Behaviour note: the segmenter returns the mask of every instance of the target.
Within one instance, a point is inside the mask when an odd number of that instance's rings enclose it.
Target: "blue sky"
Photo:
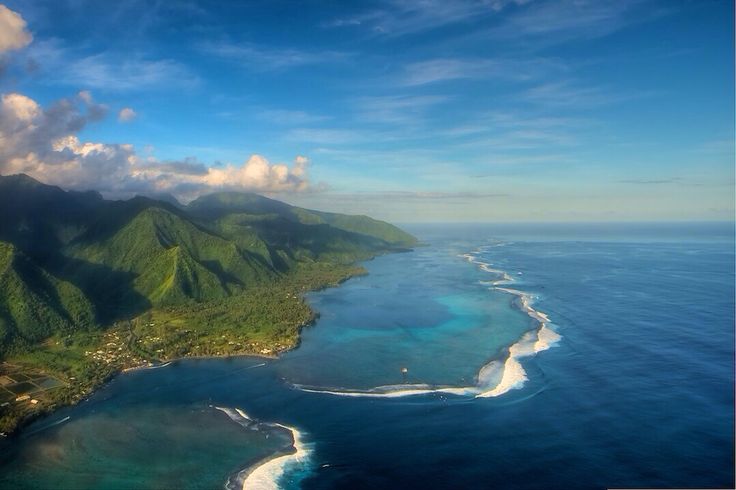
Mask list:
[[[322,2],[118,2],[5,0],[4,5],[25,24],[14,24],[22,41],[0,49],[3,67],[0,92],[25,97],[5,100],[5,122],[0,121],[0,152],[7,162],[0,173],[22,171],[67,188],[97,188],[113,197],[139,192],[171,192],[185,200],[218,188],[252,190],[312,208],[368,214],[395,221],[731,220],[734,215],[734,96],[733,3],[726,1],[620,1],[546,0]],[[33,102],[34,120],[21,117],[22,108]]]

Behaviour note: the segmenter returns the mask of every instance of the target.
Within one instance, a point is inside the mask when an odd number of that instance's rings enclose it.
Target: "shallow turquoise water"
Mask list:
[[[321,315],[316,327],[305,330],[300,348],[286,355],[275,367],[280,375],[292,383],[329,388],[363,389],[406,382],[463,386],[472,385],[479,369],[493,358],[503,355],[504,350],[535,325],[528,316],[511,305],[513,296],[492,290],[482,282],[490,276],[458,257],[459,251],[453,247],[420,247],[413,253],[382,256],[368,263],[370,275],[353,279],[339,288],[323,291],[309,296],[310,302]],[[402,367],[409,369],[405,376],[401,371]]]

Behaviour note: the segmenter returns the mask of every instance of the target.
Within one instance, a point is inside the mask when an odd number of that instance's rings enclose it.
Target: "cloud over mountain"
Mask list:
[[[153,157],[139,156],[131,144],[116,144],[82,141],[77,135],[87,124],[104,117],[107,108],[94,102],[90,93],[85,91],[74,97],[61,99],[45,109],[30,97],[17,93],[4,94],[0,100],[0,174],[25,173],[45,182],[75,189],[93,189],[115,194],[146,192],[170,192],[185,200],[215,189],[247,190],[266,193],[281,192],[301,192],[311,189],[307,174],[308,158],[298,155],[291,166],[281,163],[271,163],[262,155],[252,155],[242,165],[228,164],[222,167],[208,167],[191,157],[180,161],[161,161]]]
[[[76,96],[60,99],[46,107],[22,93],[0,94],[0,174],[25,173],[44,182],[72,189],[93,189],[115,195],[158,192],[167,192],[185,200],[216,189],[245,190],[265,193],[302,192],[311,189],[306,171],[310,160],[298,155],[291,166],[281,163],[271,163],[262,155],[253,155],[240,165],[230,163],[223,166],[209,167],[191,156],[180,161],[160,160],[150,155],[140,156],[131,144],[82,141],[78,135],[88,124],[104,118],[107,112],[107,106],[95,102],[90,91],[82,90]],[[0,4],[0,55],[7,51],[23,48],[31,42],[32,36],[26,29],[26,22],[19,14]],[[131,122],[138,115],[131,107],[125,107],[116,114],[120,122]],[[136,86],[147,81],[146,77],[136,76]]]

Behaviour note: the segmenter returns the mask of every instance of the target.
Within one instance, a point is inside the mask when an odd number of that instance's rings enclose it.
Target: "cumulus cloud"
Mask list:
[[[284,164],[271,164],[265,157],[258,155],[253,155],[241,166],[228,165],[223,168],[209,168],[208,174],[204,176],[204,182],[210,186],[220,188],[233,188],[262,189],[274,192],[287,191],[306,191],[309,183],[305,180],[306,174],[306,169],[309,163],[308,159],[302,156],[297,156],[291,168]]]
[[[94,103],[88,93],[83,92],[74,97],[62,99],[44,109],[34,100],[24,95],[16,93],[4,94],[0,99],[0,168],[6,171],[24,169],[29,161],[39,161],[45,164],[55,164],[65,157],[64,152],[56,150],[54,146],[57,142],[78,132],[90,122],[101,119],[105,113],[105,107]]]
[[[104,116],[105,107],[95,103],[90,93],[85,91],[72,98],[61,99],[45,109],[28,96],[17,93],[4,94],[0,99],[0,174],[26,173],[44,182],[74,189],[94,189],[117,195],[129,193],[169,192],[184,200],[190,199],[200,194],[218,189],[243,190],[268,193],[311,191],[307,172],[309,161],[306,157],[297,156],[291,165],[270,162],[262,155],[253,155],[240,165],[230,164],[220,167],[208,167],[194,158],[189,158],[179,161],[161,161],[150,155],[138,155],[133,146],[128,144],[112,144],[81,141],[76,134],[88,124]]]
[[[129,122],[137,117],[137,114],[132,108],[126,107],[119,111],[118,117],[118,121],[123,122]]]
[[[27,31],[25,20],[17,13],[9,9],[4,5],[0,4],[0,54],[13,50],[16,50],[24,47],[30,43],[32,39],[32,35]]]
[[[129,167],[127,176],[118,181],[123,184],[108,190],[112,192],[169,192],[185,202],[205,193],[217,190],[248,191],[266,193],[307,192],[315,189],[310,184],[307,173],[309,160],[302,156],[297,156],[291,166],[281,163],[271,163],[263,156],[255,154],[239,165],[229,164],[222,167],[208,167],[192,157],[181,161],[159,161],[151,157],[144,159],[134,157]]]

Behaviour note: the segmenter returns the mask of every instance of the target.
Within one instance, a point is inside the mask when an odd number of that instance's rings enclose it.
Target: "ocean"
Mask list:
[[[496,488],[501,489],[730,488],[734,487],[734,224],[644,224],[406,225],[424,244],[411,252],[381,256],[364,263],[370,274],[307,296],[321,316],[315,325],[304,330],[300,347],[273,361],[250,357],[178,360],[164,367],[123,373],[78,406],[65,408],[32,424],[18,437],[0,444],[0,488],[242,488],[245,481],[249,488]]]

